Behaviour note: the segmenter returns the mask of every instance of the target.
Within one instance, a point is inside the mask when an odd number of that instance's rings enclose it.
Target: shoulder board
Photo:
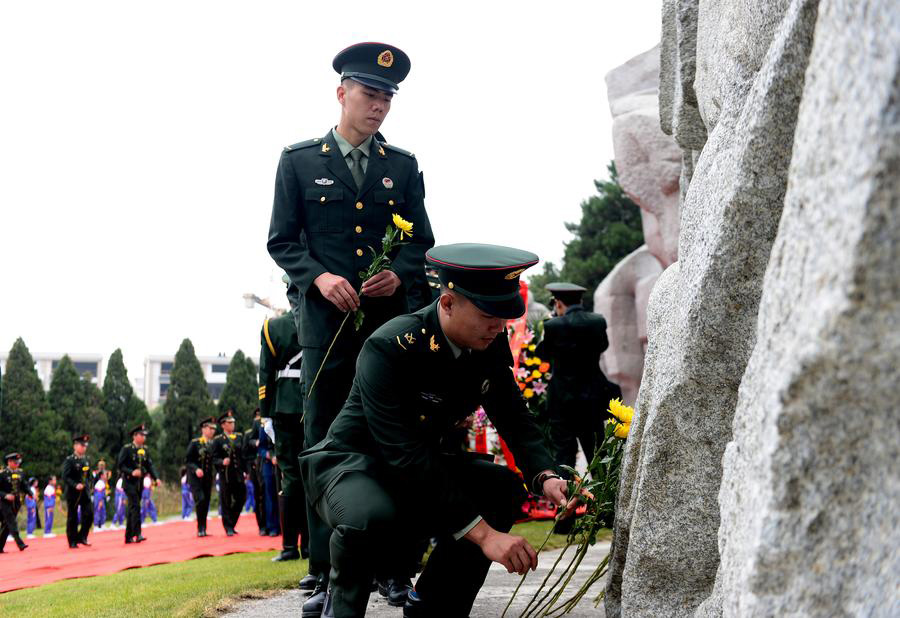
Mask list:
[[[410,315],[391,324],[392,328],[383,333],[393,346],[404,351],[410,351],[416,349],[420,349],[423,345],[427,347],[430,333],[427,332],[424,321],[416,318]]]
[[[288,146],[284,147],[284,152],[289,152],[306,148],[317,145],[322,142],[322,138],[315,138],[307,140]]]
[[[393,145],[385,143],[383,143],[382,146],[387,149],[412,158],[416,158],[414,154],[408,151]]]

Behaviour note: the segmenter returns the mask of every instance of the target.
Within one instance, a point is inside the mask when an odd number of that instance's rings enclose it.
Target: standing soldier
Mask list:
[[[253,503],[253,508],[260,535],[266,537],[267,531],[265,512],[265,506],[262,499],[260,470],[258,455],[260,420],[260,410],[256,407],[251,427],[243,432],[243,451],[242,455],[249,478],[247,486],[247,501],[250,502],[252,495]]]
[[[200,426],[201,436],[192,440],[188,448],[186,456],[187,475],[196,510],[197,532],[197,537],[206,537],[207,518],[215,473],[213,466],[213,441],[216,429],[216,420],[214,416],[201,420]]]
[[[227,536],[233,536],[237,533],[235,528],[246,498],[245,469],[242,459],[242,435],[235,433],[235,420],[230,409],[217,420],[224,432],[215,438],[213,449],[214,463],[219,472],[220,482],[220,493],[222,508],[222,522]]]
[[[22,471],[20,467],[22,459],[18,452],[8,453],[4,458],[5,467],[0,472],[0,553],[3,553],[7,538],[11,535],[15,541],[20,551],[28,547],[21,538],[16,520],[18,512],[21,507],[26,489]]]
[[[599,314],[585,311],[581,302],[586,288],[568,282],[555,282],[545,286],[551,294],[551,308],[557,316],[545,322],[543,339],[536,351],[537,356],[550,362],[552,375],[548,388],[548,415],[552,447],[557,465],[575,466],[578,440],[588,462],[592,459],[598,434],[602,435],[604,412],[617,387],[606,379],[599,366],[600,355],[608,346],[605,319]]]
[[[378,43],[358,43],[339,52],[331,64],[342,78],[336,92],[341,109],[339,124],[323,136],[286,147],[279,162],[267,248],[274,261],[285,270],[300,296],[299,317],[299,342],[304,351],[303,380],[308,390],[347,311],[362,309],[365,317],[361,330],[343,329],[317,381],[325,386],[307,394],[305,404],[304,442],[308,448],[322,439],[346,399],[354,377],[356,359],[366,337],[387,320],[408,311],[408,297],[422,277],[424,254],[434,241],[424,203],[424,182],[413,154],[383,142],[378,131],[390,109],[393,97],[412,66],[406,53],[394,46]],[[310,572],[321,576],[316,590],[303,609],[303,616],[318,616],[324,602],[326,577],[330,569],[328,540],[331,532],[312,507],[307,509],[310,532]],[[367,246],[380,246],[385,227],[391,224],[393,213],[414,224],[412,241],[390,254],[391,266],[363,282],[360,275],[372,262]]]
[[[145,446],[146,437],[149,432],[143,423],[136,426],[131,430],[132,442],[123,446],[117,460],[117,466],[122,478],[127,501],[125,544],[145,541],[146,539],[141,533],[141,502],[144,477],[148,476],[159,486],[158,476]]]
[[[91,500],[92,490],[92,478],[90,464],[85,454],[88,446],[89,434],[78,433],[73,436],[73,453],[66,458],[63,465],[63,482],[67,507],[66,533],[69,547],[73,549],[77,548],[79,544],[89,546],[87,539],[90,528],[93,522],[93,512]]]
[[[288,313],[274,319],[266,319],[261,330],[261,344],[259,368],[259,403],[262,416],[272,418],[275,437],[275,453],[281,477],[281,489],[278,499],[283,545],[282,551],[272,561],[283,561],[300,559],[302,553],[308,553],[308,532],[305,493],[297,458],[303,447],[303,398],[301,379],[302,350],[299,343],[293,315]],[[315,587],[316,575],[306,575],[301,582],[301,589],[310,591]],[[302,545],[302,550],[298,549],[298,534]]]

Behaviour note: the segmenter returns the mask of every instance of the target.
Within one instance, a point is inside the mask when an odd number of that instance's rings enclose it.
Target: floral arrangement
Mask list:
[[[391,260],[388,256],[393,250],[409,243],[403,242],[404,237],[413,237],[413,223],[405,220],[398,214],[393,213],[392,218],[393,226],[389,224],[382,239],[382,249],[379,254],[372,246],[368,247],[373,256],[373,260],[365,271],[359,271],[358,276],[364,282],[390,266]],[[307,399],[311,396],[322,368],[327,360],[332,349],[351,313],[347,312],[325,355],[307,394]],[[357,331],[361,328],[365,317],[362,309],[354,310],[354,326]]]
[[[574,469],[565,467],[575,480],[569,481],[568,496],[577,496],[586,507],[585,514],[577,519],[568,535],[566,545],[520,616],[524,618],[535,616],[560,616],[572,611],[594,583],[603,578],[607,572],[610,556],[606,556],[574,594],[566,600],[560,601],[567,586],[581,564],[590,546],[594,545],[601,529],[612,527],[625,442],[629,433],[634,410],[617,399],[610,401],[608,413],[611,417],[605,424],[603,439],[596,449],[585,476],[580,478]],[[503,614],[505,616],[525,579],[526,573],[515,590]],[[605,594],[603,590],[595,599],[595,606],[599,604]],[[552,529],[537,552],[541,552],[552,534]],[[563,560],[571,549],[575,549],[563,567]]]

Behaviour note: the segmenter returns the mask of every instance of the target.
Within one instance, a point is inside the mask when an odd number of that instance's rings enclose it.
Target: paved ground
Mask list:
[[[501,566],[494,564],[475,604],[470,618],[499,618],[519,581],[519,576],[508,574]],[[298,590],[291,590],[268,599],[249,601],[240,604],[227,614],[229,618],[254,618],[258,617],[275,618],[286,617],[296,618],[299,614],[299,608],[304,598]],[[558,556],[558,550],[542,554],[538,571],[529,574],[518,594],[516,600],[507,616],[517,618]],[[589,552],[567,590],[574,592],[601,561],[609,550],[609,543],[598,543]],[[573,618],[598,618],[604,615],[602,603],[598,609],[593,606],[593,600],[600,591],[603,582],[598,582],[573,612],[567,615]],[[366,618],[402,618],[402,609],[389,606],[377,593],[372,593]]]

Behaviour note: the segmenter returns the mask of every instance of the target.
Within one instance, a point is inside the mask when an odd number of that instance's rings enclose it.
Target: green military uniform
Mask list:
[[[17,453],[10,453],[5,456],[4,461],[7,467],[0,469],[0,553],[4,552],[4,548],[8,537],[12,536],[20,550],[24,550],[27,546],[21,538],[16,520],[18,512],[24,500],[26,488],[24,480],[24,473],[20,468],[12,469],[7,462],[14,460],[21,463],[21,456]]]
[[[141,496],[143,488],[143,480],[148,474],[153,481],[157,481],[158,476],[145,445],[139,446],[133,442],[123,446],[119,453],[117,460],[117,467],[123,480],[123,488],[127,497],[125,543],[140,542],[145,540],[141,533]],[[139,424],[130,431],[132,436],[139,432],[146,436],[148,432],[144,424]],[[139,475],[134,475],[135,470],[139,471]]]
[[[213,441],[213,461],[219,475],[220,498],[222,505],[222,523],[227,535],[231,536],[235,534],[235,527],[246,499],[246,488],[244,475],[246,471],[246,465],[242,458],[243,448],[243,435],[239,433],[233,433],[227,434],[223,432],[215,437]],[[219,425],[228,420],[235,420],[229,411],[218,419]],[[228,458],[228,465],[223,461]]]
[[[481,405],[512,450],[529,483],[537,492],[539,473],[553,468],[552,459],[511,373],[512,359],[505,331],[484,350],[460,350],[444,336],[439,320],[439,304],[435,303],[413,314],[395,318],[377,330],[365,343],[358,359],[358,368],[350,395],[324,440],[302,453],[301,462],[310,500],[333,530],[330,541],[332,565],[330,602],[335,616],[363,616],[376,562],[404,559],[391,545],[398,539],[438,537],[439,541],[417,583],[416,594],[428,600],[433,615],[466,616],[491,564],[475,544],[458,540],[483,518],[495,529],[508,532],[526,495],[522,480],[508,469],[468,455],[443,453],[442,439]],[[518,274],[538,260],[533,254],[504,249],[496,262],[490,259],[500,248],[465,245],[432,249],[428,256],[440,261],[442,282],[500,318],[521,315],[525,306],[518,294]],[[444,269],[466,252],[475,260],[470,272],[444,276]],[[482,277],[488,282],[480,286],[475,280]]]
[[[75,548],[79,544],[88,544],[87,539],[93,520],[93,513],[91,496],[93,487],[90,463],[87,457],[81,456],[73,453],[66,458],[63,465],[62,478],[67,508],[66,532],[69,548]],[[88,434],[78,434],[73,437],[73,441],[86,445],[89,439]],[[81,507],[80,524],[78,511]],[[81,489],[76,488],[79,484],[83,485]]]
[[[272,418],[275,432],[275,451],[281,476],[281,489],[278,502],[280,507],[283,548],[282,554],[276,558],[289,559],[299,558],[298,534],[305,554],[308,549],[308,533],[305,493],[297,458],[303,447],[303,395],[301,383],[302,350],[299,343],[293,315],[288,313],[274,319],[266,319],[261,330],[261,343],[259,367],[259,405],[262,416]]]
[[[198,536],[203,537],[207,536],[207,519],[215,472],[213,464],[213,456],[212,441],[202,437],[192,439],[188,447],[185,459],[186,464],[188,481],[195,505]],[[207,425],[216,426],[216,420],[213,416],[200,422],[200,429]],[[198,469],[202,471],[203,477],[196,476]]]
[[[366,337],[385,321],[408,311],[408,296],[422,276],[423,253],[435,242],[424,206],[424,182],[413,154],[384,142],[374,135],[358,146],[365,156],[350,167],[351,152],[344,153],[334,131],[328,131],[323,137],[305,141],[285,148],[279,161],[267,248],[274,261],[284,269],[299,292],[298,323],[299,344],[304,348],[303,381],[309,388],[325,357],[326,352],[345,315],[312,284],[318,276],[327,272],[344,277],[357,292],[363,284],[360,274],[370,266],[372,258],[368,246],[379,247],[387,225],[391,225],[393,213],[414,224],[412,240],[392,253],[390,267],[403,285],[390,296],[361,298],[361,307],[366,317],[360,332],[347,327],[336,342],[318,380],[328,387],[315,389],[305,400],[305,447],[321,441],[344,402],[352,384],[356,358]],[[411,68],[407,55],[395,47],[372,42],[347,47],[334,58],[333,66],[343,79],[352,79],[369,87],[393,93]],[[310,531],[310,572],[326,573],[329,567],[327,541],[329,533],[311,508],[308,512]],[[358,164],[365,169],[358,184],[354,176]]]
[[[586,288],[569,283],[551,283],[545,287],[567,306],[565,314],[545,321],[543,338],[536,353],[542,359],[550,362],[552,375],[548,389],[548,416],[551,440],[557,462],[574,468],[577,450],[576,439],[580,444],[588,460],[592,458],[597,438],[603,431],[604,412],[610,398],[617,396],[617,387],[606,379],[599,366],[599,358],[608,346],[605,319],[599,314],[585,311],[581,303],[581,297]]]

